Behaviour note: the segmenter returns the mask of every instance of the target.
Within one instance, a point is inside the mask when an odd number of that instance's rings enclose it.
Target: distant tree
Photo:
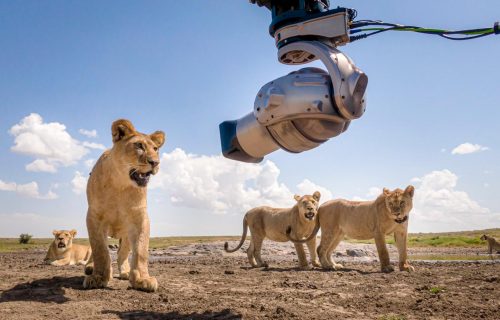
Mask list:
[[[28,244],[32,237],[32,235],[28,234],[21,234],[19,237],[19,243],[22,244]]]

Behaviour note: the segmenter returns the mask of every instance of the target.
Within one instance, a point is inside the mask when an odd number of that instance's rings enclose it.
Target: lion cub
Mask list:
[[[409,213],[413,206],[412,201],[414,193],[414,187],[410,185],[405,190],[397,189],[393,191],[384,188],[382,193],[375,201],[351,201],[340,199],[329,201],[323,204],[318,211],[317,225],[311,236],[304,240],[298,241],[295,236],[287,237],[296,243],[300,243],[315,237],[320,225],[322,230],[321,241],[317,250],[322,267],[326,269],[338,269],[344,267],[332,261],[332,254],[339,243],[345,236],[355,239],[362,240],[375,239],[377,249],[381,265],[382,272],[391,272],[395,270],[390,264],[389,256],[385,240],[386,235],[393,233],[395,238],[399,256],[399,270],[404,271],[414,271],[413,267],[407,262],[407,233]]]
[[[161,130],[150,134],[139,133],[129,120],[121,119],[113,122],[111,129],[113,144],[112,148],[104,152],[93,168],[87,184],[88,211],[86,220],[90,243],[92,248],[92,256],[85,269],[86,276],[83,283],[84,288],[89,289],[106,287],[112,275],[111,261],[107,241],[108,235],[120,240],[117,262],[120,275],[120,279],[128,279],[132,288],[150,292],[156,291],[158,287],[157,279],[150,276],[148,270],[148,254],[150,231],[150,225],[147,209],[147,186],[151,176],[158,172],[160,163],[159,148],[164,144],[165,135]],[[130,265],[128,259],[131,251]]]
[[[91,248],[85,245],[73,244],[72,242],[77,232],[78,231],[74,230],[54,230],[53,234],[55,238],[50,246],[44,261],[48,264],[57,266],[81,264],[82,265],[86,264],[91,255]]]
[[[480,239],[488,242],[488,251],[490,255],[491,253],[492,255],[493,251],[500,252],[500,243],[494,238],[486,235],[482,235]]]
[[[243,233],[240,242],[236,248],[229,250],[227,241],[224,246],[225,251],[230,253],[238,250],[244,243],[247,233],[247,227],[250,229],[251,235],[250,245],[247,252],[249,263],[254,267],[267,267],[267,263],[262,260],[261,255],[261,251],[262,243],[265,238],[280,242],[288,242],[286,231],[289,226],[293,226],[293,237],[302,238],[311,234],[315,226],[315,221],[320,199],[320,192],[316,191],[313,195],[305,195],[303,196],[295,195],[294,198],[297,202],[292,208],[273,208],[264,206],[255,208],[247,212],[243,220]],[[320,266],[316,254],[316,238],[314,237],[307,242],[310,255],[311,263],[315,266]],[[295,245],[299,261],[300,268],[308,268],[308,264],[302,243]]]

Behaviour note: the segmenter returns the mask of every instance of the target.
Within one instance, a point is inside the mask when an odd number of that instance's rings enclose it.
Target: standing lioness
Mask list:
[[[313,236],[314,239],[320,225],[322,233],[320,244],[317,249],[322,267],[326,269],[336,269],[343,267],[332,260],[332,254],[339,243],[345,236],[355,239],[362,240],[375,239],[377,249],[381,265],[382,272],[390,272],[394,270],[390,263],[389,256],[385,240],[386,235],[393,233],[395,238],[399,256],[399,270],[404,271],[411,271],[415,269],[407,262],[407,242],[408,216],[413,206],[414,187],[410,185],[404,190],[396,189],[392,192],[384,188],[383,192],[375,201],[351,201],[340,199],[326,202],[319,208],[317,226],[309,238],[301,241],[291,233],[288,237],[294,242],[299,243],[307,240]]]
[[[150,176],[157,173],[159,168],[159,148],[163,145],[165,137],[163,132],[157,131],[149,135],[137,132],[130,121],[122,119],[114,122],[112,126],[113,147],[104,152],[93,168],[87,186],[88,211],[87,216],[87,225],[92,252],[92,257],[86,267],[86,276],[83,283],[84,288],[100,288],[106,286],[112,275],[111,264],[106,237],[111,236],[120,239],[117,262],[121,279],[129,279],[131,286],[137,290],[154,291],[158,288],[157,280],[148,274],[148,256],[150,225],[147,210],[147,186]],[[130,266],[127,258],[132,250],[132,256]]]
[[[224,247],[226,252],[236,252],[243,244],[247,234],[247,226],[250,230],[251,234],[251,241],[247,252],[249,263],[254,267],[265,267],[268,265],[261,259],[261,250],[263,239],[268,238],[274,241],[283,242],[289,241],[286,233],[288,226],[293,226],[293,236],[297,238],[302,238],[311,234],[315,226],[315,220],[319,204],[320,192],[316,191],[313,195],[306,195],[301,197],[295,194],[294,199],[298,202],[291,208],[283,208],[259,207],[250,210],[246,214],[243,220],[243,233],[239,245],[233,249],[229,250],[227,241]],[[316,249],[316,239],[314,237],[307,242],[310,255],[311,263],[315,266],[320,266],[317,260]],[[308,266],[306,255],[302,244],[295,244],[300,268],[307,268]]]

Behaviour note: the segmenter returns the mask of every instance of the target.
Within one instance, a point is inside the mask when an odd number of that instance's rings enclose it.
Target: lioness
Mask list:
[[[112,133],[113,145],[111,149],[105,151],[93,168],[87,184],[87,196],[88,202],[87,225],[92,252],[92,257],[85,269],[86,276],[83,283],[84,288],[100,288],[106,286],[112,275],[111,264],[107,242],[108,235],[120,239],[117,262],[121,279],[129,279],[131,286],[136,289],[151,292],[157,290],[158,286],[157,280],[148,274],[148,254],[150,226],[147,210],[147,185],[151,175],[156,174],[159,168],[159,149],[165,141],[165,136],[163,132],[157,131],[149,135],[137,132],[131,122],[127,120],[121,119],[113,122],[111,129]],[[130,266],[127,258],[132,249],[132,256]]]
[[[238,250],[244,243],[247,233],[247,227],[250,229],[251,235],[250,245],[247,252],[249,263],[254,267],[268,267],[267,263],[262,260],[261,255],[261,251],[262,243],[265,238],[280,242],[288,242],[286,232],[287,226],[294,226],[293,236],[301,238],[307,236],[313,231],[321,193],[317,191],[312,195],[301,196],[295,194],[294,199],[298,202],[291,208],[273,208],[264,206],[255,208],[247,212],[243,220],[243,233],[240,242],[236,248],[232,249],[228,249],[228,241],[224,246],[225,251],[230,253]],[[316,253],[316,239],[314,237],[307,242],[310,255],[311,263],[315,266],[320,266]],[[295,245],[299,261],[300,268],[308,268],[308,264],[302,243]]]
[[[73,228],[72,230],[55,230],[52,232],[55,238],[49,248],[46,256],[44,262],[55,266],[72,265],[78,264],[85,265],[91,256],[91,248],[85,245],[73,244],[73,240],[77,233]]]
[[[500,252],[500,243],[494,238],[486,235],[482,235],[480,239],[484,241],[487,241],[488,245],[488,251],[490,255],[491,253],[492,255],[493,251]]]
[[[412,201],[414,193],[414,187],[410,185],[405,190],[397,189],[393,191],[384,188],[382,193],[375,201],[351,201],[340,199],[326,202],[318,210],[317,224],[312,234],[306,240],[300,240],[292,235],[293,227],[287,231],[288,238],[298,244],[315,238],[320,226],[322,231],[321,240],[317,250],[322,267],[326,269],[338,269],[344,267],[332,261],[332,253],[345,235],[351,238],[361,240],[375,239],[377,249],[381,265],[382,272],[391,272],[395,269],[391,266],[385,240],[386,235],[394,233],[399,256],[399,270],[404,271],[414,271],[413,267],[407,262],[407,233],[409,213],[413,206]]]

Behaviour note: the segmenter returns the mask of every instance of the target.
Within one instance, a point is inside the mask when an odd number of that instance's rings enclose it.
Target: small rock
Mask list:
[[[190,269],[189,274],[193,274],[191,275],[195,274],[199,274],[200,272],[196,270],[191,270]]]
[[[225,270],[224,273],[228,275],[231,275],[235,273],[234,271],[230,270]]]

